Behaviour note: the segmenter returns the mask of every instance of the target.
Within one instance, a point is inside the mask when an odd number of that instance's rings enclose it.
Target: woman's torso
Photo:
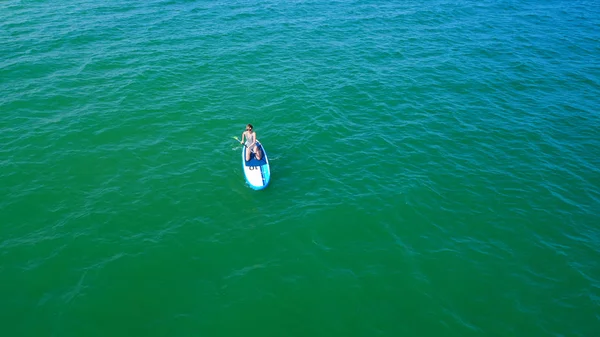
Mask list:
[[[247,131],[246,134],[246,136],[247,144],[251,144],[255,142],[255,134],[256,133]]]

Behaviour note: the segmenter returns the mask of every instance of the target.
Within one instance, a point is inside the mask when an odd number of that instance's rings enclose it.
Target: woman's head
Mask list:
[[[248,131],[252,131],[253,129],[253,128],[252,124],[247,124],[246,129]]]

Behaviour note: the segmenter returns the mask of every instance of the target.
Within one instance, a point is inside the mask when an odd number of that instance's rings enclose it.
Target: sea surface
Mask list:
[[[0,5],[0,335],[7,337],[233,336],[282,337],[416,336],[420,337],[519,336],[594,337],[600,334],[600,2],[593,0],[384,1],[380,0],[94,1],[1,0]],[[272,178],[266,190],[254,191],[245,184],[241,163],[241,147],[232,137],[240,137],[247,123],[252,123],[270,159]]]

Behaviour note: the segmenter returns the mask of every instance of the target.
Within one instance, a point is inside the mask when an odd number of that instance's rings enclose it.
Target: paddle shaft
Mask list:
[[[247,148],[247,146],[241,142],[242,141],[237,138],[239,137],[232,137],[239,142],[239,143],[243,145]]]

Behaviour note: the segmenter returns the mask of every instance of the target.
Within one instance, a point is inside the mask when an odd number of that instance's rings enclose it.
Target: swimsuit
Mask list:
[[[252,153],[256,153],[258,148],[258,141],[255,142],[254,141],[255,136],[253,133],[250,133],[246,135],[246,143],[245,143],[249,150],[251,150]],[[254,142],[254,144],[251,148],[250,145]]]

